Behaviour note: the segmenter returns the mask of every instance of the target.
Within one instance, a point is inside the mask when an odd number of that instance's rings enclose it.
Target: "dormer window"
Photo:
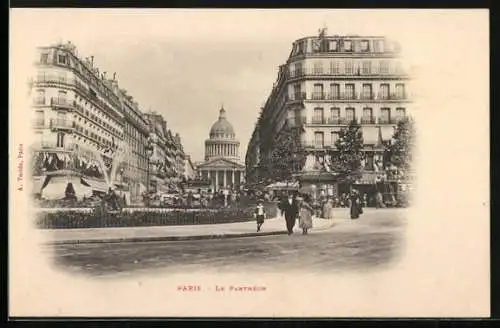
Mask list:
[[[59,64],[63,64],[66,65],[67,63],[67,56],[64,54],[59,54],[58,57],[58,62]]]
[[[361,43],[361,52],[369,52],[370,48],[369,50],[369,41],[367,40],[362,40]]]
[[[346,40],[343,42],[344,46],[344,51],[349,52],[353,51],[352,50],[352,41],[350,40]]]
[[[329,42],[329,51],[335,52],[338,51],[338,41],[336,40],[332,40],[330,41]]]
[[[42,53],[41,55],[40,62],[43,64],[47,64],[48,62],[48,53]]]

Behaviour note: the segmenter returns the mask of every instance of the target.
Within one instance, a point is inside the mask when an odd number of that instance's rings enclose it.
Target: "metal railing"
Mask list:
[[[312,67],[308,67],[306,68],[302,67],[297,69],[291,70],[288,74],[288,78],[297,78],[307,76],[387,76],[402,75],[406,75],[404,72],[393,69],[381,70],[375,67],[368,70],[361,67],[353,67],[349,70],[332,67],[320,69]]]
[[[51,119],[50,122],[50,128],[61,129],[72,129],[75,127],[75,123],[70,121],[66,119]]]
[[[374,124],[376,123],[376,119],[373,117],[361,117],[361,124]]]

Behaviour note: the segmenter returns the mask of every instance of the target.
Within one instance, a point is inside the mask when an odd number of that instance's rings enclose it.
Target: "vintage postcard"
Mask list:
[[[10,120],[9,294],[10,316],[302,317],[489,317],[489,29],[488,10],[328,10],[12,9],[10,34]]]

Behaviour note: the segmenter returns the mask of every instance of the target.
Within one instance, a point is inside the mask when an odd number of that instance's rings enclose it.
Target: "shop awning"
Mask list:
[[[370,126],[366,126],[364,127],[363,128],[363,134],[364,144],[368,145],[375,146],[378,144],[379,140],[379,128],[377,127]]]
[[[89,187],[93,190],[103,192],[107,192],[109,188],[108,184],[105,182],[87,178],[81,178],[80,181],[82,184]]]
[[[387,141],[392,139],[394,132],[394,128],[391,126],[381,126],[380,128],[381,134],[383,141]]]
[[[359,180],[355,181],[355,184],[362,185],[371,185],[376,183],[380,178],[384,176],[385,175],[379,172],[363,172],[361,177]],[[376,178],[378,177],[379,179]]]

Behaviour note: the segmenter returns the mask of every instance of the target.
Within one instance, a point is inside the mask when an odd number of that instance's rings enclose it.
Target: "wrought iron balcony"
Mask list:
[[[314,100],[323,100],[327,99],[327,97],[326,93],[322,92],[313,92],[311,99]]]
[[[385,93],[379,93],[377,97],[377,100],[388,100],[386,101],[395,100],[407,100],[408,98],[406,93],[389,93],[391,94]]]
[[[50,128],[55,129],[60,129],[69,130],[73,129],[75,125],[74,122],[72,122],[66,119],[51,119],[50,122]]]
[[[307,99],[307,95],[306,92],[297,92],[299,93],[294,93],[293,99],[291,99],[292,101],[305,100]]]
[[[376,119],[374,117],[370,117],[365,116],[361,117],[361,124],[374,124],[376,123]]]
[[[374,93],[366,93],[362,92],[360,95],[360,99],[363,100],[374,100],[375,98],[375,97]]]
[[[327,119],[323,117],[313,117],[311,123],[316,125],[327,124]]]
[[[76,144],[72,143],[64,144],[63,146],[59,145],[56,143],[52,142],[42,141],[37,145],[40,150],[53,150],[68,151],[72,151],[76,150],[77,146]]]
[[[44,97],[37,97],[33,100],[33,104],[36,105],[45,105],[46,103],[46,98]]]
[[[65,98],[51,98],[50,104],[53,106],[58,107],[60,107],[68,109],[72,109],[74,106],[74,101],[69,100]]]

